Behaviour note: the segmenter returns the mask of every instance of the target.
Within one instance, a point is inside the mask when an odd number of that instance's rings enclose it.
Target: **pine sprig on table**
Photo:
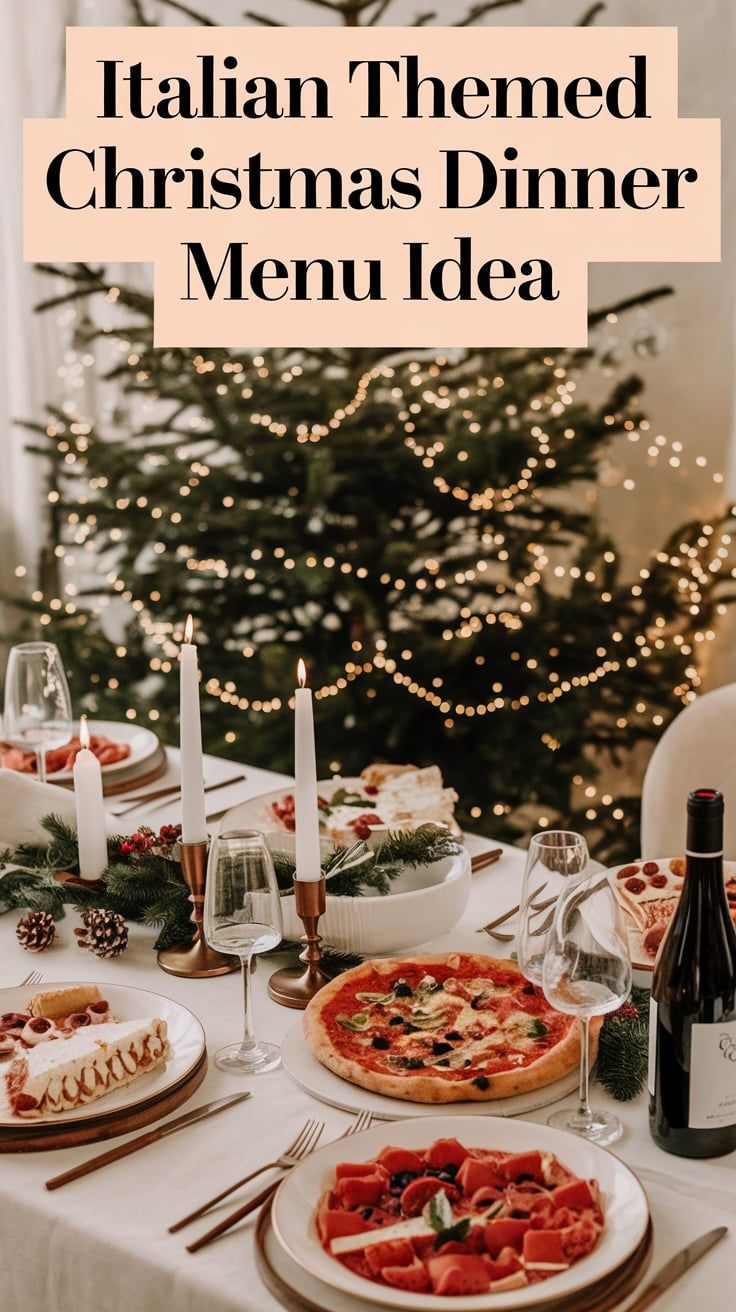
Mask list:
[[[24,844],[0,854],[0,913],[21,908],[50,911],[56,920],[63,919],[67,904],[82,912],[93,907],[117,912],[126,919],[158,927],[160,932],[153,946],[156,950],[189,940],[195,931],[190,919],[191,906],[179,863],[173,854],[178,832],[168,825],[157,834],[143,828],[134,836],[115,836],[109,840],[110,866],[102,873],[100,884],[87,887],[59,882],[55,876],[63,872],[74,875],[79,873],[77,838],[74,830],[58,816],[50,815],[41,822],[51,839],[47,846]]]
[[[389,893],[393,881],[408,867],[415,868],[429,865],[460,852],[460,845],[444,828],[431,824],[425,824],[412,831],[391,831],[376,849],[371,849],[366,843],[357,842],[350,847],[336,850],[325,864],[324,871],[327,881],[327,891],[332,896],[363,896],[370,892],[383,896]],[[292,894],[295,871],[294,861],[282,853],[274,853],[274,862],[279,889],[285,895]]]
[[[628,1002],[617,1011],[606,1017],[600,1032],[596,1073],[601,1084],[617,1101],[631,1101],[639,1095],[645,1086],[648,1061],[649,1010],[649,994],[646,989],[634,988]]]

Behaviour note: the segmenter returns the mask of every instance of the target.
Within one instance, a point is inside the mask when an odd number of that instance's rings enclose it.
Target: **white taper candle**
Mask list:
[[[306,687],[306,671],[304,663],[300,658],[298,665],[299,686],[295,691],[295,815],[296,879],[307,881],[317,881],[321,875],[317,779],[312,697],[311,690]]]
[[[196,646],[192,643],[193,623],[190,614],[186,621],[184,639],[180,652],[180,758],[181,786],[182,843],[203,842],[207,840],[199,690],[199,676]]]
[[[74,761],[73,772],[77,827],[80,874],[83,880],[97,880],[108,863],[108,856],[101,766],[99,760],[89,748],[90,737],[86,717],[82,716],[80,720],[80,740],[82,745]]]

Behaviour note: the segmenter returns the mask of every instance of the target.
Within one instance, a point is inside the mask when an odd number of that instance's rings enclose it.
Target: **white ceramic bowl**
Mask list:
[[[325,942],[339,949],[366,955],[386,954],[406,950],[431,941],[453,928],[464,912],[470,895],[471,871],[469,854],[464,851],[418,870],[408,870],[393,883],[391,892],[385,896],[333,897],[328,894],[326,911],[320,921],[319,930]],[[285,937],[297,938],[305,931],[295,912],[293,897],[282,898]]]
[[[456,854],[429,865],[415,868],[408,867],[392,882],[391,892],[383,896],[370,892],[360,897],[330,896],[328,876],[326,910],[319,923],[319,931],[325,943],[340,950],[371,956],[399,952],[428,943],[452,929],[461,917],[468,903],[471,885],[471,864],[469,855],[464,848]],[[296,913],[293,896],[281,897],[284,939],[297,940],[304,932],[304,926]],[[270,849],[274,855],[280,852],[294,860],[295,840],[293,834],[272,832],[265,835]],[[230,811],[221,821],[221,832],[252,824],[246,804]],[[329,838],[321,838],[320,843],[323,861],[335,850]]]

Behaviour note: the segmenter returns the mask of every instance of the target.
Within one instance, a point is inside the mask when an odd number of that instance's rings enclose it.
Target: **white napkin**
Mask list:
[[[55,813],[76,826],[74,795],[72,791],[53,784],[43,784],[33,777],[3,768],[0,772],[0,850],[14,847],[22,843],[42,842],[47,838],[40,823],[45,816]],[[107,833],[119,832],[119,825],[105,812]]]

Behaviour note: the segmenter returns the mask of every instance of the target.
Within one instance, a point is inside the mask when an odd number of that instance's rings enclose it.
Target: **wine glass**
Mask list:
[[[207,875],[204,910],[204,929],[207,942],[215,949],[238,956],[241,961],[244,992],[244,1029],[242,1041],[225,1046],[215,1053],[215,1063],[218,1068],[234,1074],[255,1075],[274,1069],[280,1064],[280,1049],[275,1045],[259,1042],[256,1038],[253,1024],[250,980],[252,955],[270,951],[281,941],[283,928],[280,898],[272,859],[262,833],[256,830],[232,830],[218,835],[211,845]]]
[[[586,840],[579,834],[571,831],[549,830],[534,835],[528,849],[521,895],[516,945],[517,960],[522,973],[532,983],[541,986],[543,964],[547,937],[553,921],[555,908],[559,895],[568,885],[569,880],[584,873],[590,862]]]
[[[3,725],[4,736],[18,748],[35,750],[38,780],[46,782],[46,753],[50,748],[64,745],[71,738],[71,699],[60,654],[55,644],[39,641],[19,644],[11,647],[6,671]]]
[[[627,936],[619,908],[607,876],[598,872],[572,882],[559,898],[548,940],[543,967],[543,987],[546,998],[556,1010],[581,1018],[581,1035],[579,1104],[577,1110],[563,1109],[549,1116],[548,1124],[574,1132],[603,1146],[615,1142],[622,1134],[622,1125],[613,1113],[591,1109],[589,1099],[589,1039],[590,1017],[603,1015],[618,1008],[628,997],[632,982],[632,970]]]

